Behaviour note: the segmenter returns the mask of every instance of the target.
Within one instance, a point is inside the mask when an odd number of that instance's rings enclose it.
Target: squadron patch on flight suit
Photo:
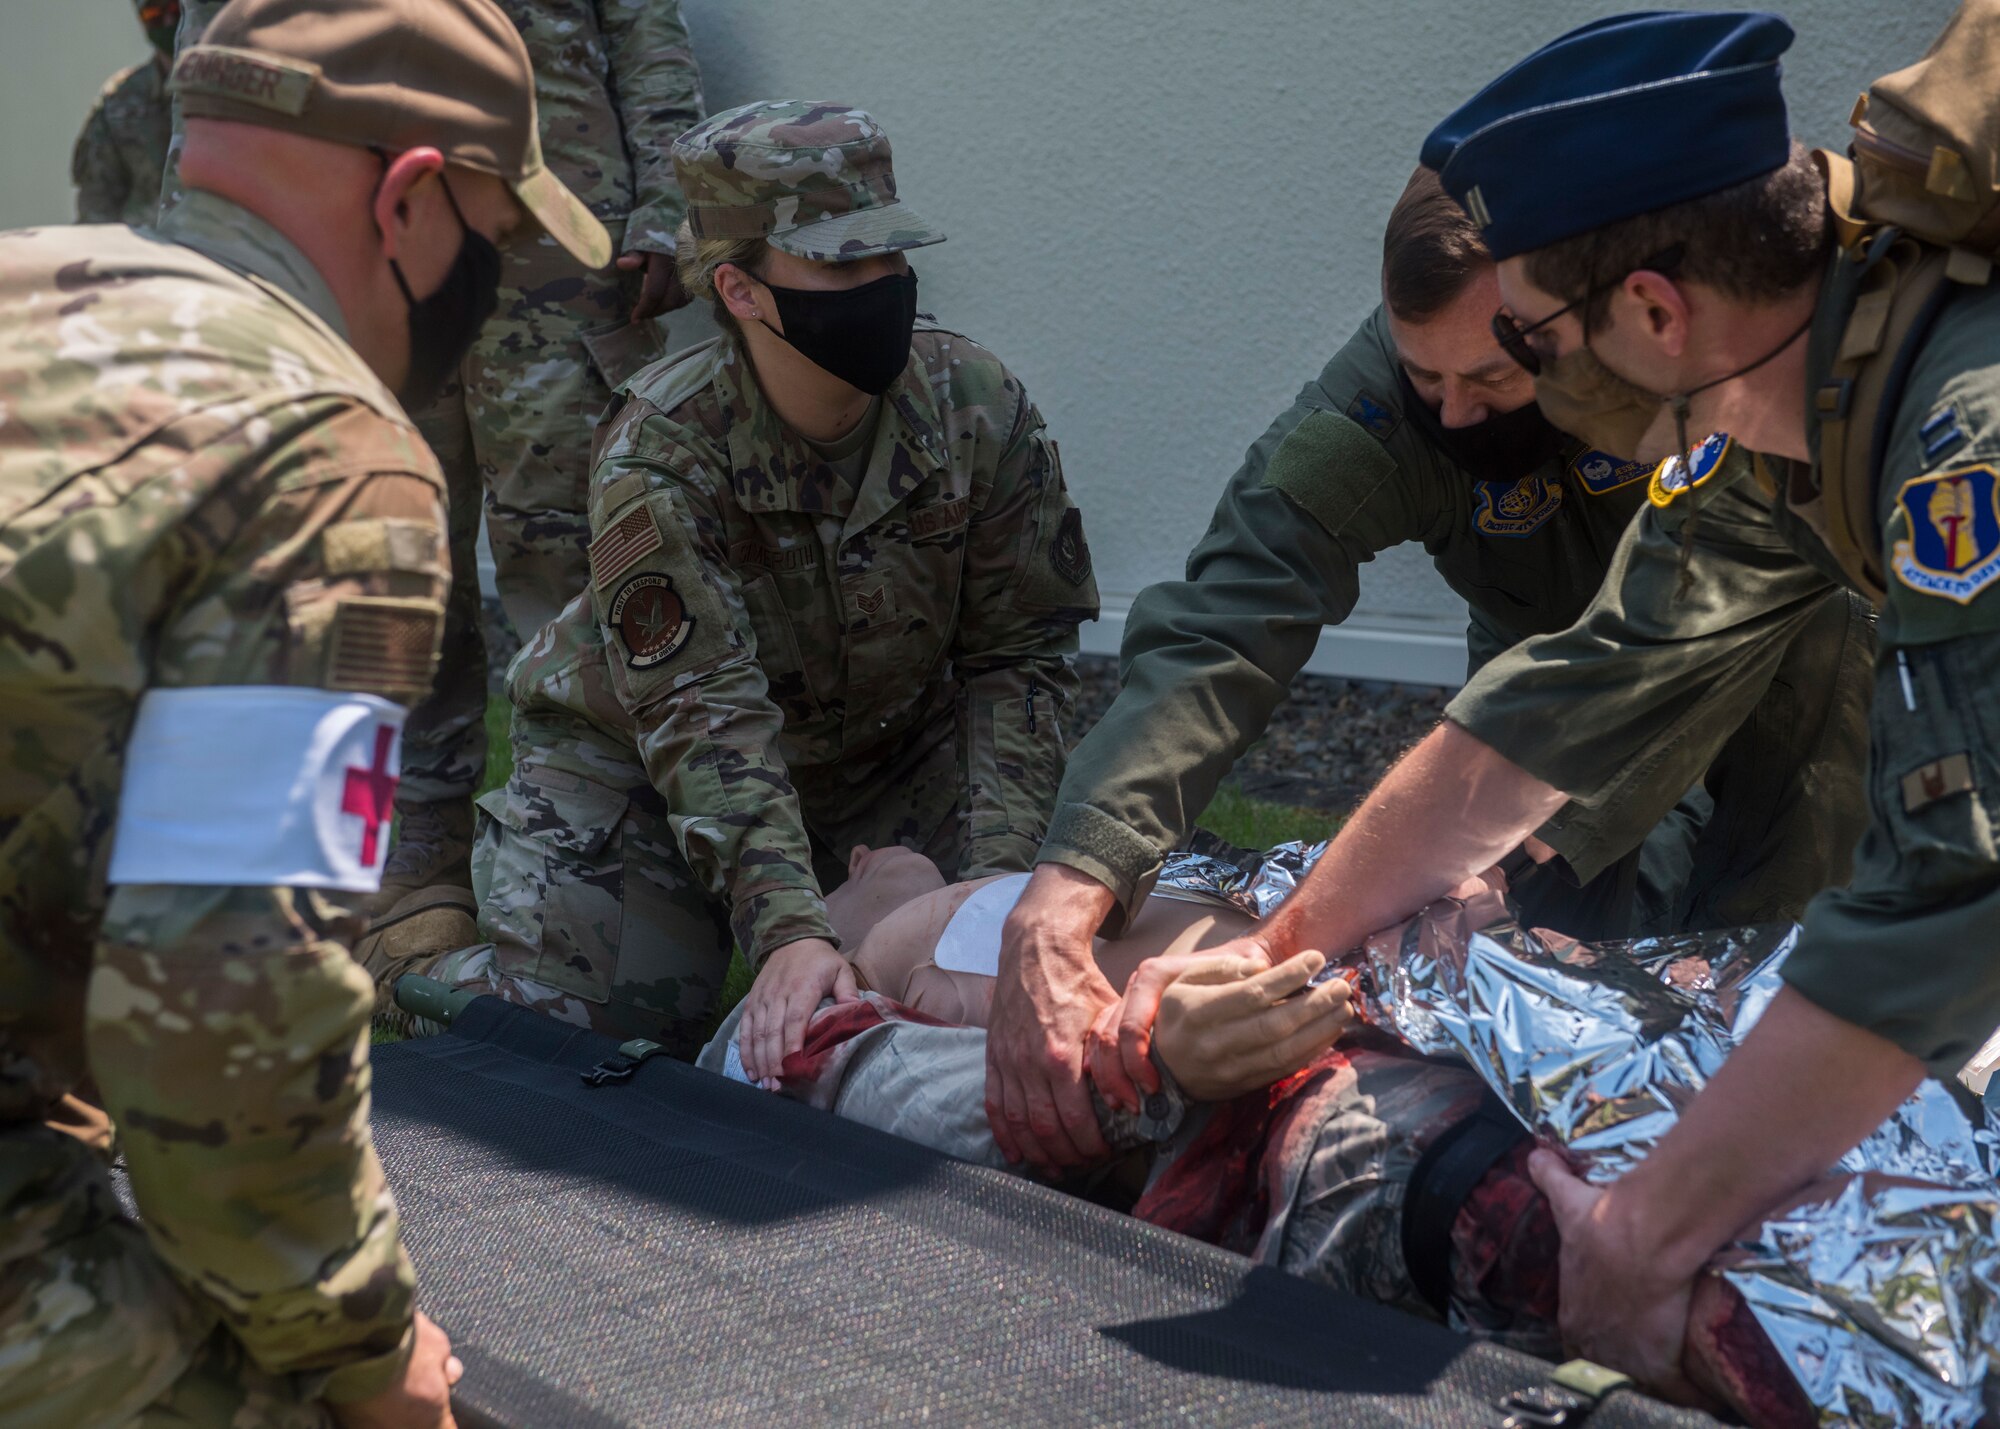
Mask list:
[[[1524,537],[1546,523],[1561,507],[1563,496],[1562,486],[1537,472],[1515,481],[1479,481],[1475,487],[1479,503],[1474,515],[1474,528],[1484,535],[1509,538]]]
[[[1908,538],[1895,542],[1890,565],[1898,581],[1916,592],[1967,604],[2000,579],[2000,479],[1989,464],[1917,477],[1904,484],[1897,501],[1907,523]]]
[[[1571,461],[1568,473],[1592,496],[1605,495],[1646,477],[1650,470],[1644,462],[1624,461],[1599,450],[1585,450]]]
[[[1379,440],[1386,441],[1400,425],[1401,415],[1395,408],[1374,398],[1364,391],[1356,395],[1346,410],[1347,417]]]
[[[1714,433],[1693,447],[1685,457],[1677,454],[1662,461],[1653,472],[1648,494],[1650,502],[1656,507],[1664,509],[1677,499],[1707,482],[1720,470],[1734,442],[1725,433]]]
[[[660,665],[684,648],[697,622],[687,610],[670,577],[656,573],[641,573],[627,580],[612,599],[606,621],[616,629],[625,648],[627,664],[638,670]]]

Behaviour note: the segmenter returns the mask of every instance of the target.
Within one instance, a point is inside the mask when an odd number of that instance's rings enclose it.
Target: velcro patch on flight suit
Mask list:
[[[1379,441],[1387,441],[1401,423],[1401,415],[1395,407],[1364,392],[1358,392],[1347,408],[1345,413],[1349,419]]]
[[[1890,565],[1896,580],[1909,590],[1967,605],[2000,579],[2000,478],[1992,465],[1984,464],[1916,477],[1905,483],[1897,499],[1907,535],[1893,543]]]
[[[1725,434],[1717,433],[1705,438],[1684,456],[1678,455],[1667,457],[1654,470],[1648,493],[1649,500],[1653,506],[1664,509],[1691,491],[1701,488],[1723,470],[1725,460],[1733,448],[1733,441]]]
[[[430,690],[441,636],[442,610],[432,601],[376,597],[347,597],[336,600],[326,644],[325,683],[330,689],[378,691],[398,696],[412,694],[420,698]]]
[[[1956,753],[1926,764],[1902,777],[1901,784],[1903,806],[1905,813],[1913,813],[1925,806],[1956,794],[1970,792],[1976,788],[1971,762],[1966,753]]]
[[[1591,496],[1604,495],[1647,478],[1653,469],[1643,462],[1623,460],[1606,452],[1590,449],[1578,454],[1571,462],[1568,469],[1572,478]]]
[[[1397,462],[1368,431],[1354,421],[1331,411],[1312,411],[1283,439],[1268,465],[1262,484],[1283,494],[1335,536],[1354,515],[1352,493],[1368,490],[1398,474]],[[1360,480],[1338,478],[1343,471],[1358,476]]]
[[[435,573],[440,570],[438,529],[430,522],[391,518],[366,518],[340,522],[327,527],[321,537],[324,572],[331,576],[382,571]]]
[[[1483,535],[1507,538],[1525,537],[1547,522],[1561,509],[1564,486],[1540,473],[1532,473],[1515,481],[1478,481],[1475,487],[1478,503],[1474,516],[1474,527]]]

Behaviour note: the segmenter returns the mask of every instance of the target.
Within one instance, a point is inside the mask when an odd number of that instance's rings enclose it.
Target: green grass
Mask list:
[[[1315,841],[1329,836],[1340,820],[1318,811],[1253,799],[1231,784],[1223,786],[1199,822],[1225,840],[1240,847],[1258,849],[1293,840]],[[484,714],[488,738],[488,766],[480,794],[503,785],[511,774],[513,760],[509,738],[509,708],[503,698],[491,695]],[[754,977],[741,952],[733,954],[723,991],[718,1022],[747,992]]]
[[[1198,823],[1227,841],[1241,848],[1265,849],[1284,842],[1299,841],[1316,842],[1330,837],[1342,819],[1319,811],[1253,799],[1231,783],[1223,785]]]

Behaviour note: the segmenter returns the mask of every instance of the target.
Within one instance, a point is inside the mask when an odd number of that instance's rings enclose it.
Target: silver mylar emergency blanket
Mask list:
[[[1353,982],[1358,1014],[1427,1054],[1462,1056],[1537,1137],[1566,1149],[1590,1181],[1606,1183],[1644,1159],[1781,988],[1778,970],[1798,939],[1795,927],[1758,928],[1589,945],[1512,924],[1496,895],[1438,904],[1328,968]],[[1927,1080],[1911,1100],[1832,1170],[1861,1173],[1836,1193],[1774,1215],[1712,1265],[1741,1293],[1825,1423],[1914,1424],[1953,1429],[1979,1422],[1991,1354],[2000,1346],[2000,1132],[1936,1080]],[[1325,845],[1286,844],[1237,864],[1194,853],[1170,856],[1157,892],[1265,915],[1298,885]],[[1836,1095],[1842,1068],[1799,1068]]]

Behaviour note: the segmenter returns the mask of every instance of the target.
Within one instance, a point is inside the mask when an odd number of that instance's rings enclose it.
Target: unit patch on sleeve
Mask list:
[[[1733,445],[1732,439],[1722,432],[1709,436],[1690,450],[1685,457],[1677,454],[1662,461],[1654,470],[1648,493],[1649,499],[1654,506],[1664,509],[1677,499],[1707,483],[1720,470]]]
[[[1895,542],[1891,563],[1895,576],[1906,588],[1966,605],[2000,578],[2000,480],[1990,464],[1917,477],[1904,484],[1897,501],[1907,524],[1908,538]]]
[[[1478,504],[1474,514],[1474,528],[1484,535],[1511,538],[1525,537],[1546,523],[1561,507],[1563,495],[1563,486],[1541,474],[1535,473],[1515,481],[1480,481],[1475,484]]]
[[[1084,534],[1080,508],[1071,505],[1063,514],[1050,552],[1050,563],[1057,574],[1071,586],[1080,587],[1091,573],[1092,559]]]
[[[660,665],[684,648],[693,631],[696,619],[689,614],[670,577],[655,573],[642,573],[629,578],[613,598],[607,613],[609,624],[616,629],[625,648],[627,664],[638,670]]]
[[[1374,398],[1365,392],[1358,393],[1346,409],[1346,416],[1378,440],[1387,441],[1400,424],[1401,415],[1395,408]]]
[[[1592,496],[1601,496],[1645,478],[1651,469],[1644,463],[1622,460],[1599,450],[1585,450],[1574,458],[1569,467],[1570,475]]]

